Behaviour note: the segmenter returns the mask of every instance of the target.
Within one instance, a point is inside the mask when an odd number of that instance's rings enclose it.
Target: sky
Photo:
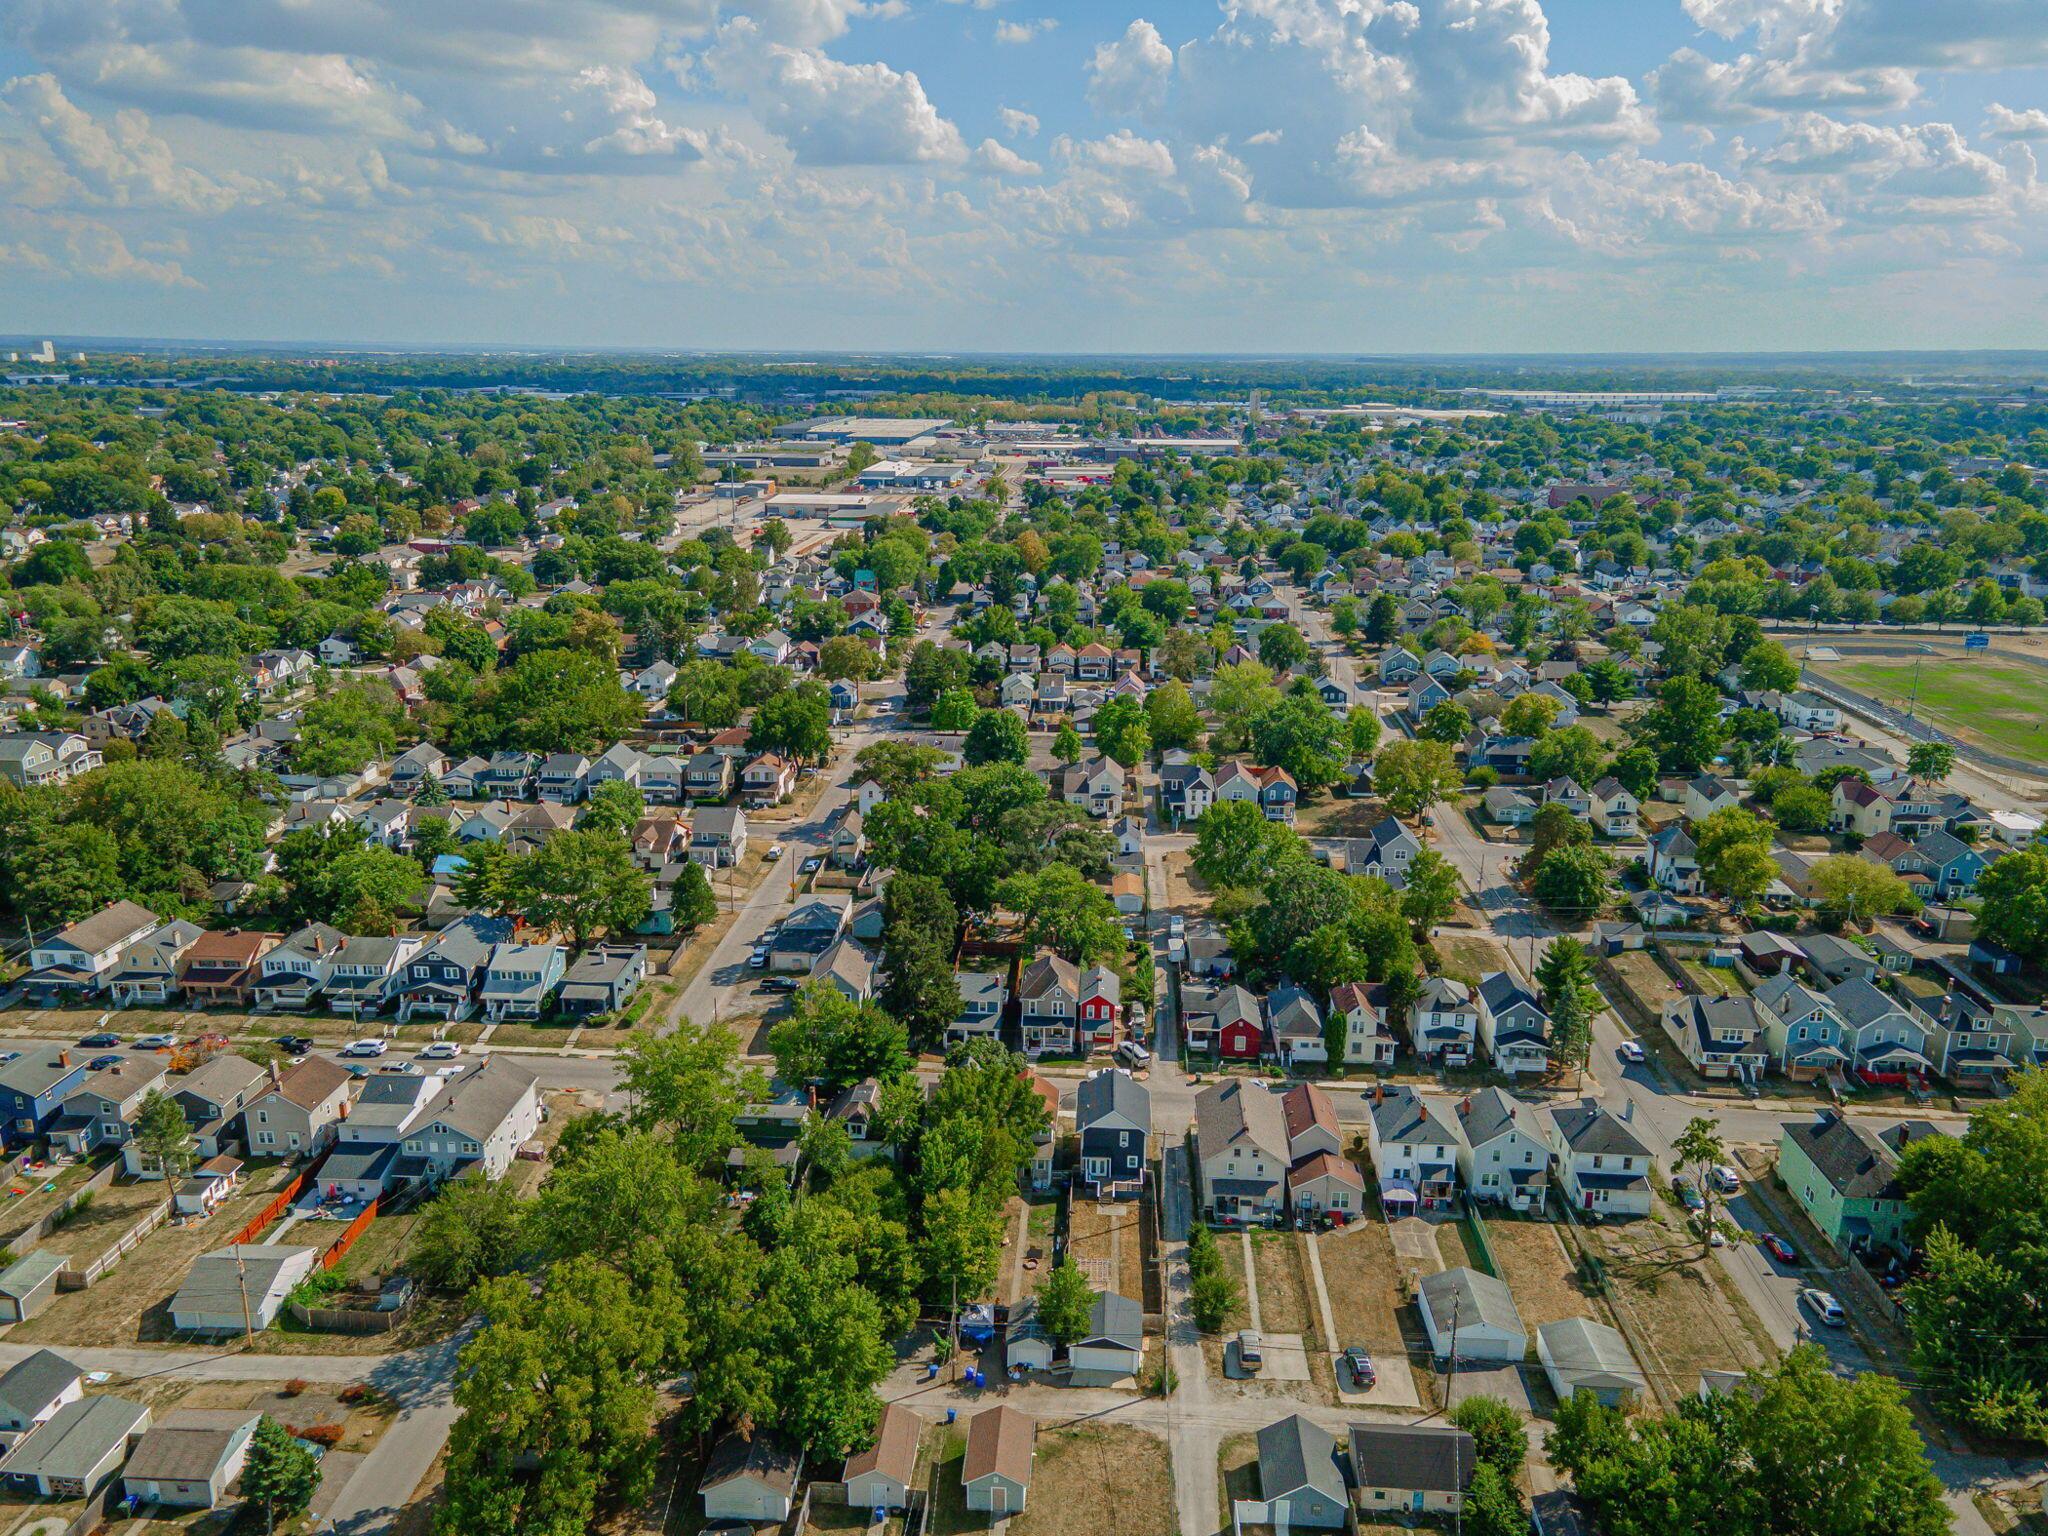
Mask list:
[[[0,0],[0,332],[353,344],[1077,352],[1626,352],[2048,347],[2048,0],[263,0]]]

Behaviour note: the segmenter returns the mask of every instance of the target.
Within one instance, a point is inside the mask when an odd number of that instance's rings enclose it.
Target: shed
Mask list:
[[[57,1276],[68,1266],[68,1257],[38,1248],[0,1272],[0,1322],[19,1322],[35,1316],[55,1294]]]
[[[845,1504],[855,1509],[900,1511],[907,1507],[909,1490],[915,1477],[922,1423],[914,1413],[899,1403],[884,1406],[873,1445],[847,1458],[842,1471]]]
[[[1022,1298],[1009,1308],[1005,1337],[1005,1363],[1007,1367],[1031,1370],[1050,1370],[1054,1345],[1037,1318],[1036,1294]]]
[[[736,1431],[727,1433],[714,1446],[706,1462],[698,1488],[707,1521],[779,1522],[789,1518],[803,1461],[802,1451],[778,1433],[763,1430],[747,1438]]]
[[[142,1502],[180,1508],[207,1509],[217,1506],[241,1473],[260,1415],[243,1410],[176,1409],[142,1436],[123,1470],[123,1492]]]
[[[40,1349],[25,1357],[0,1376],[0,1452],[8,1448],[67,1404],[83,1396],[83,1373],[77,1365],[50,1349]]]
[[[1348,1501],[1336,1436],[1298,1413],[1262,1428],[1257,1437],[1260,1492],[1265,1508],[1265,1523],[1282,1530],[1297,1527],[1341,1530],[1346,1524]]]
[[[1027,1501],[1035,1452],[1036,1421],[1006,1405],[979,1412],[970,1424],[961,1473],[966,1508],[1004,1516],[1023,1510]]]
[[[1354,1423],[1349,1432],[1353,1479],[1360,1515],[1369,1518],[1381,1513],[1434,1514],[1459,1510],[1477,1464],[1477,1444],[1469,1433],[1443,1425]]]
[[[1458,1359],[1519,1363],[1527,1353],[1527,1332],[1508,1286],[1499,1279],[1465,1266],[1426,1276],[1420,1284],[1418,1301],[1434,1353],[1440,1359],[1450,1358],[1454,1341]]]
[[[1609,1326],[1576,1318],[1545,1324],[1537,1330],[1537,1354],[1551,1386],[1560,1401],[1568,1400],[1579,1391],[1589,1391],[1605,1405],[1617,1406],[1629,1395],[1645,1394],[1648,1381],[1635,1362],[1621,1333]]]

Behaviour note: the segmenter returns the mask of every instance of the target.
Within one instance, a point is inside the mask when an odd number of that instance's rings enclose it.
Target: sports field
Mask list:
[[[1919,658],[1915,714],[1961,738],[2013,757],[2048,762],[2048,673],[2048,669],[1982,656],[1937,655]],[[1895,707],[1903,708],[1915,690],[1915,661],[1903,658],[1847,658],[1817,667],[1823,674]]]

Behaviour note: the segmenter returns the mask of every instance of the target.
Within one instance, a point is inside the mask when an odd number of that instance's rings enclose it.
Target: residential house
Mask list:
[[[284,1008],[303,1012],[325,983],[335,962],[350,941],[346,935],[327,924],[314,922],[297,929],[260,956],[251,990],[255,1006],[260,1009]]]
[[[1116,1043],[1121,1013],[1121,976],[1107,965],[1095,965],[1080,973],[1076,1035],[1076,1049],[1085,1052],[1112,1049]]]
[[[1592,802],[1587,792],[1571,776],[1562,776],[1549,781],[1541,787],[1541,799],[1544,806],[1558,805],[1576,819],[1590,819]]]
[[[29,971],[21,982],[28,991],[46,996],[63,992],[89,997],[101,992],[123,953],[159,926],[158,916],[139,904],[125,900],[111,904],[49,935],[29,948]]]
[[[192,1006],[218,1006],[247,1007],[259,974],[258,962],[279,944],[279,934],[232,929],[201,934],[186,950],[180,962],[178,986]]]
[[[537,1135],[545,1113],[536,1072],[508,1058],[494,1055],[450,1083],[436,1103],[431,1117],[408,1132],[400,1144],[399,1172],[437,1184],[475,1168],[493,1182],[508,1170],[520,1147]]]
[[[1056,770],[1052,777],[1052,794],[1065,804],[1078,806],[1097,818],[1107,817],[1122,811],[1126,771],[1107,757],[1098,756]]]
[[[129,1140],[144,1098],[167,1082],[167,1065],[161,1057],[137,1054],[117,1057],[110,1065],[89,1074],[67,1093],[58,1116],[48,1124],[48,1137],[52,1151],[62,1151],[81,1158],[101,1147],[121,1147]]]
[[[683,759],[683,786],[686,797],[694,802],[722,800],[732,792],[737,776],[737,767],[729,755],[714,750],[694,753]]]
[[[1426,1061],[1441,1061],[1445,1066],[1458,1067],[1469,1064],[1476,1048],[1479,1012],[1471,987],[1450,977],[1434,976],[1422,980],[1420,994],[1409,1010],[1410,1039],[1416,1054]]]
[[[1262,1428],[1257,1435],[1259,1510],[1253,1523],[1283,1531],[1298,1529],[1343,1530],[1348,1524],[1349,1501],[1336,1435],[1302,1415],[1295,1414]]]
[[[72,1399],[21,1437],[0,1459],[0,1478],[13,1488],[51,1499],[87,1500],[98,1496],[115,1477],[132,1449],[151,1425],[149,1408],[108,1394]]]
[[[915,1484],[924,1422],[913,1410],[902,1403],[888,1403],[883,1406],[873,1442],[869,1447],[846,1458],[839,1475],[843,1502],[853,1510],[901,1512],[908,1508],[911,1488]]]
[[[312,1155],[334,1137],[334,1129],[346,1112],[354,1075],[336,1063],[318,1056],[312,1056],[272,1077],[270,1085],[250,1098],[242,1110],[243,1141],[252,1156]]]
[[[1649,1175],[1653,1157],[1624,1118],[1634,1110],[1631,1102],[1619,1116],[1588,1099],[1576,1104],[1551,1107],[1549,1141],[1564,1197],[1574,1209],[1601,1216],[1643,1216],[1650,1213],[1653,1193]]]
[[[1682,824],[1674,822],[1649,838],[1646,870],[1651,883],[1660,890],[1682,894],[1698,894],[1703,888],[1703,878],[1698,861],[1696,846]]]
[[[22,788],[58,785],[101,766],[102,754],[84,735],[68,732],[0,733],[0,779]]]
[[[1789,971],[1765,980],[1752,994],[1752,1002],[1762,1026],[1762,1042],[1779,1071],[1796,1081],[1804,1081],[1848,1067],[1848,1028],[1823,995],[1815,992]]]
[[[1596,832],[1609,838],[1631,838],[1637,834],[1640,802],[1615,776],[1608,775],[1597,782],[1589,793],[1590,817]]]
[[[1695,1071],[1710,1079],[1758,1083],[1770,1063],[1770,1052],[1763,1040],[1763,1024],[1751,997],[1732,993],[1725,996],[1690,995],[1664,1004],[1663,1017],[1665,1029]]]
[[[1514,1076],[1529,1073],[1540,1075],[1548,1070],[1550,1064],[1548,1039],[1549,1017],[1534,993],[1509,972],[1496,971],[1484,974],[1477,990],[1479,1040],[1494,1068]]]
[[[1609,1326],[1580,1317],[1543,1324],[1537,1331],[1537,1356],[1553,1391],[1560,1401],[1567,1401],[1581,1393],[1589,1393],[1605,1405],[1617,1407],[1647,1394],[1647,1377],[1636,1364],[1622,1333]]]
[[[1180,1024],[1184,1043],[1190,1053],[1213,1054],[1224,1060],[1258,1060],[1263,1053],[1265,1036],[1262,1009],[1255,995],[1235,984],[1199,985],[1184,983],[1181,990]]]
[[[331,1013],[348,1013],[353,1018],[378,1012],[394,993],[412,960],[424,949],[427,939],[420,935],[351,936],[341,952],[331,958],[322,994]]]
[[[693,816],[689,856],[691,860],[712,869],[735,866],[745,857],[748,829],[745,811],[738,807],[700,807]]]
[[[179,1509],[212,1509],[221,1503],[242,1472],[261,1415],[245,1409],[210,1409],[174,1408],[140,1437],[122,1470],[122,1492],[140,1505]]]
[[[1537,801],[1525,791],[1506,785],[1495,785],[1484,790],[1482,802],[1488,818],[1501,825],[1517,827],[1528,825],[1533,819],[1539,807]]]
[[[145,1006],[164,1007],[178,995],[178,979],[185,954],[204,932],[198,925],[181,919],[164,922],[122,951],[115,965],[105,976],[105,990],[109,1002],[116,1007]]]
[[[497,943],[491,951],[484,970],[478,997],[487,1020],[493,1024],[509,1020],[534,1021],[546,1014],[550,998],[562,982],[567,963],[564,947],[554,943],[513,942]]]
[[[1926,1054],[1928,1019],[1914,1002],[1883,992],[1868,977],[1856,976],[1835,986],[1826,994],[1829,1007],[1844,1026],[1843,1048],[1848,1056],[1851,1071],[1868,1084],[1921,1084],[1933,1067]]]
[[[1342,1129],[1331,1096],[1313,1083],[1295,1083],[1280,1094],[1286,1130],[1288,1161],[1293,1164],[1321,1153],[1341,1153],[1343,1143]]]
[[[768,948],[767,963],[770,970],[783,973],[809,973],[817,961],[844,935],[850,912],[850,900],[845,896],[833,895],[813,898],[794,908],[782,922]]]
[[[513,923],[508,919],[471,914],[448,925],[408,962],[393,991],[398,1003],[397,1018],[402,1025],[422,1013],[452,1022],[466,1019],[474,1011],[493,949],[512,938]]]
[[[2010,1010],[1973,1008],[1959,992],[1952,990],[1941,999],[1927,1032],[1927,1052],[1936,1070],[1952,1085],[1961,1089],[1987,1091],[2014,1069],[2017,1061],[2016,1038]]]
[[[1024,1052],[1034,1058],[1045,1053],[1070,1054],[1076,1050],[1076,1026],[1081,998],[1081,975],[1076,967],[1059,956],[1047,954],[1037,958],[1021,972],[1018,984],[1021,1039]]]
[[[794,790],[797,778],[797,769],[794,763],[776,753],[764,753],[749,761],[741,772],[741,787],[747,806],[756,809],[772,806],[787,798]]]
[[[1434,1356],[1440,1361],[1483,1361],[1515,1366],[1521,1364],[1528,1346],[1527,1332],[1509,1287],[1499,1279],[1464,1265],[1425,1276],[1417,1287],[1417,1302]]]
[[[1321,1014],[1313,998],[1302,988],[1289,984],[1274,989],[1267,1000],[1268,1028],[1274,1053],[1285,1068],[1292,1070],[1328,1064]]]
[[[563,1014],[581,1018],[618,1013],[625,1008],[643,981],[647,971],[647,950],[645,944],[609,943],[592,946],[576,959],[563,976],[556,1004]]]
[[[1268,820],[1293,824],[1298,800],[1298,788],[1292,776],[1277,766],[1258,766],[1234,759],[1217,770],[1214,780],[1216,801],[1241,801],[1256,804]]]
[[[1497,1087],[1486,1087],[1459,1102],[1456,1111],[1460,1135],[1454,1149],[1459,1179],[1471,1199],[1499,1204],[1515,1211],[1542,1214],[1547,1208],[1550,1152],[1547,1134],[1535,1109]]]
[[[956,971],[955,978],[962,1000],[961,1011],[946,1028],[945,1039],[948,1045],[978,1038],[996,1039],[1000,1028],[1001,1015],[1008,1001],[1008,990],[1004,976],[1001,972]]]
[[[0,1452],[8,1449],[69,1404],[83,1397],[84,1374],[80,1367],[52,1350],[39,1348],[18,1361],[0,1377]],[[6,1320],[21,1321],[21,1313]]]
[[[1208,1085],[1197,1096],[1194,1108],[1194,1159],[1197,1192],[1206,1218],[1227,1224],[1265,1223],[1278,1219],[1284,1210],[1285,1179],[1289,1165],[1286,1116],[1281,1097],[1257,1082],[1232,1079]]]
[[[1193,761],[1167,762],[1159,771],[1159,792],[1162,815],[1176,824],[1197,819],[1210,807],[1215,797],[1215,782],[1208,769]]]
[[[816,958],[809,971],[809,981],[831,987],[856,1005],[870,1001],[876,990],[877,965],[871,952],[853,939],[842,937]]]
[[[1348,1066],[1362,1065],[1383,1068],[1391,1067],[1395,1057],[1396,1039],[1386,1019],[1382,1003],[1384,986],[1361,983],[1343,983],[1331,990],[1330,1014],[1344,1023],[1343,1063]]]
[[[26,1146],[42,1137],[61,1112],[64,1102],[88,1075],[85,1058],[61,1047],[32,1047],[14,1054],[11,1060],[0,1062],[0,1144],[10,1150]]]
[[[184,1116],[195,1140],[197,1156],[209,1160],[240,1144],[243,1108],[270,1082],[265,1070],[241,1055],[222,1052],[188,1073],[165,1084]],[[123,1149],[131,1173],[143,1172],[140,1150],[132,1141]]]
[[[581,753],[551,753],[539,761],[535,778],[535,791],[541,800],[557,804],[573,804],[582,800],[588,792],[591,761]]]
[[[1741,800],[1734,789],[1719,777],[1709,774],[1700,774],[1685,785],[1683,805],[1686,818],[1691,821],[1698,821],[1719,810],[1737,807]]]
[[[1835,830],[1849,832],[1866,841],[1892,830],[1893,801],[1864,780],[1850,777],[1837,781],[1831,796],[1831,824]]]
[[[1880,1132],[1854,1118],[1823,1109],[1814,1120],[1786,1124],[1780,1137],[1779,1175],[1784,1185],[1821,1233],[1842,1252],[1873,1253],[1885,1248],[1903,1253],[1910,1243],[1911,1210],[1897,1178],[1898,1156],[1911,1141],[1940,1132],[1928,1122],[1905,1122]]]
[[[1366,1423],[1352,1423],[1348,1436],[1357,1507],[1361,1521],[1398,1513],[1405,1519],[1453,1514],[1461,1510],[1478,1460],[1476,1443],[1467,1432],[1445,1425]]]
[[[1393,1214],[1436,1214],[1450,1211],[1456,1195],[1458,1126],[1446,1119],[1436,1103],[1406,1084],[1376,1087],[1368,1107],[1367,1138],[1383,1208]]]

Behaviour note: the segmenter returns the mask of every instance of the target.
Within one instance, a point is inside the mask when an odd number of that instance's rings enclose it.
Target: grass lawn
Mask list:
[[[1482,1269],[1473,1250],[1476,1245],[1469,1243],[1462,1220],[1437,1222],[1432,1225],[1437,1247],[1445,1269],[1464,1267]]]
[[[1175,1509],[1166,1443],[1151,1434],[1123,1425],[1078,1425],[1058,1429],[1040,1428],[1032,1484],[1025,1510],[1009,1523],[1013,1536],[1175,1536]]]
[[[2043,676],[2038,668],[1976,654],[1964,667],[1951,658],[1931,657],[1919,662],[1902,658],[1860,658],[1825,664],[1819,669],[1827,676],[1901,709],[1916,690],[1915,713],[1962,738],[2026,760],[2048,760],[2048,719],[2038,706]]]
[[[1428,1346],[1419,1315],[1405,1291],[1403,1273],[1384,1223],[1370,1215],[1345,1227],[1318,1235],[1316,1241],[1339,1337],[1331,1347],[1364,1346],[1382,1373],[1428,1360]],[[1421,1372],[1417,1383],[1424,1401],[1429,1401],[1426,1370]]]
[[[1290,1230],[1255,1234],[1252,1238],[1263,1332],[1301,1335],[1312,1349],[1319,1333],[1300,1236]]]
[[[1433,942],[1439,961],[1439,968],[1442,974],[1476,987],[1482,975],[1488,972],[1510,969],[1506,952],[1492,940],[1469,934],[1440,934]]]
[[[80,1161],[63,1168],[16,1175],[0,1182],[0,1235],[18,1233],[37,1222],[67,1199],[96,1172],[101,1163],[95,1161]]]
[[[1233,1505],[1238,1499],[1257,1500],[1260,1496],[1256,1434],[1243,1433],[1227,1437],[1220,1443],[1218,1455],[1218,1483],[1221,1506],[1220,1514],[1223,1529],[1231,1529]]]
[[[1487,1234],[1501,1277],[1511,1289],[1523,1321],[1530,1331],[1547,1323],[1578,1317],[1604,1322],[1608,1320],[1597,1301],[1579,1286],[1575,1262],[1562,1244],[1560,1236],[1551,1222],[1509,1217],[1488,1218]]]
[[[1747,991],[1733,967],[1713,967],[1698,959],[1687,958],[1680,961],[1680,965],[1696,991],[1705,996],[1746,995]]]

